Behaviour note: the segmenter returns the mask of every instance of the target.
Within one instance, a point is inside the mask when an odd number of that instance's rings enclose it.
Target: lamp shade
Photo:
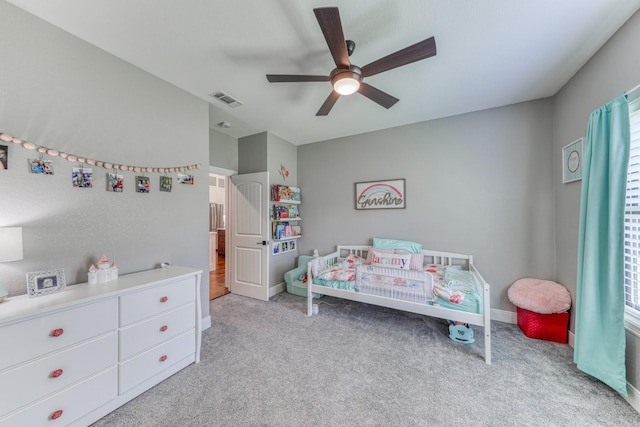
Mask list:
[[[354,93],[358,90],[360,85],[359,81],[353,78],[349,77],[343,77],[338,79],[334,83],[334,90],[342,95],[349,95]]]
[[[21,260],[23,259],[23,250],[22,227],[9,227],[5,228],[0,228],[0,262],[5,262]]]

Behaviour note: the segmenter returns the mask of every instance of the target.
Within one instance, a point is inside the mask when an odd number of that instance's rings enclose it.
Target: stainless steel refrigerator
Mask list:
[[[216,231],[219,229],[225,228],[224,219],[224,205],[216,203],[210,203],[209,206],[210,231]]]

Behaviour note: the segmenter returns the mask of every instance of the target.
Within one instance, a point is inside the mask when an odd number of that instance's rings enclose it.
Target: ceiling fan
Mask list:
[[[400,100],[364,82],[363,78],[367,77],[424,59],[436,55],[435,37],[431,37],[379,59],[362,67],[350,64],[349,57],[355,49],[355,42],[349,40],[345,41],[338,8],[334,7],[313,9],[336,66],[328,76],[318,75],[292,75],[266,74],[267,80],[272,83],[295,82],[319,82],[330,81],[333,86],[333,90],[318,111],[315,116],[326,116],[341,95],[349,95],[358,92],[387,109]]]

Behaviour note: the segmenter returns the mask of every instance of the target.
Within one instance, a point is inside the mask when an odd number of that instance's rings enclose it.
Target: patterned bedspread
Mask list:
[[[442,265],[430,264],[425,266],[425,271],[429,272],[434,276],[433,292],[437,299],[438,304],[448,308],[453,308],[476,313],[482,313],[482,304],[480,284],[476,277],[471,272],[463,270],[460,266],[448,266]]]
[[[432,302],[444,307],[477,313],[482,313],[482,303],[479,282],[474,275],[458,266],[451,266],[432,264],[424,265],[424,271],[431,274],[433,278],[432,284],[425,285],[424,275],[417,271],[402,271],[368,265],[364,265],[361,258],[351,256],[314,277],[314,284],[375,295],[415,302],[426,303]]]

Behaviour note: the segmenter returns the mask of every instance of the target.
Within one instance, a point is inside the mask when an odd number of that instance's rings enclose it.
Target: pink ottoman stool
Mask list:
[[[514,282],[508,291],[508,298],[517,308],[517,321],[519,327],[527,337],[563,343],[567,342],[569,315],[568,311],[571,306],[571,296],[567,289],[556,282],[531,278],[523,278]]]

